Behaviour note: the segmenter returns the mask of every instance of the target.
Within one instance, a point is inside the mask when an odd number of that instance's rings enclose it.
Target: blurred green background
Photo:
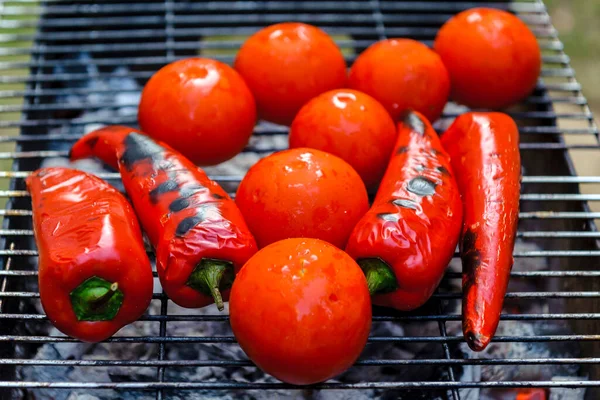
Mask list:
[[[600,18],[600,0],[545,0],[553,24],[558,32],[560,40],[564,43],[566,53],[571,59],[571,64],[575,71],[577,80],[581,83],[584,95],[588,100],[591,109],[595,117],[596,123],[600,122],[600,26],[598,22]],[[597,150],[569,151],[577,173],[584,176],[600,176],[600,158]],[[597,144],[595,137],[584,135],[568,135],[564,137],[568,144],[578,144],[593,145]],[[600,194],[600,184],[595,184],[580,185],[580,191],[584,194]],[[572,128],[587,127],[585,120],[577,121],[570,120],[560,125],[565,128]],[[592,211],[600,212],[600,202],[593,201],[589,203]],[[556,111],[560,112],[561,105],[557,105]]]
[[[600,26],[600,0],[545,0],[554,25],[559,33],[559,38],[564,42],[566,54],[570,56],[572,65],[575,70],[577,78],[582,85],[584,94],[588,99],[596,117],[600,114]]]

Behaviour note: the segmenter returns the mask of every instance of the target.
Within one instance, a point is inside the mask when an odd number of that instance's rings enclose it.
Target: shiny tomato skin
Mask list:
[[[347,79],[346,64],[340,49],[328,35],[317,27],[302,23],[289,22],[269,26],[252,35],[243,45],[236,57],[234,67],[243,76],[254,95],[257,102],[260,117],[272,122],[289,125],[300,108],[310,99],[328,90],[344,87]]]
[[[251,167],[239,185],[236,196],[236,202],[244,217],[260,248],[283,239],[298,237],[307,237],[321,239],[343,249],[351,232],[358,220],[365,214],[369,207],[366,189],[359,175],[348,163],[333,155],[314,149],[298,148],[278,152],[264,158]]]
[[[527,97],[534,89],[541,70],[541,52],[535,37],[526,24],[513,14],[500,10],[484,8],[476,8],[459,13],[443,25],[436,38],[434,48],[441,57],[449,72],[452,84],[452,98],[458,102],[473,108],[501,109],[517,103]]]
[[[305,147],[321,150],[335,155],[345,160],[358,172],[368,189],[374,189],[381,179],[387,166],[396,138],[396,129],[393,121],[384,107],[376,100],[370,96],[361,92],[349,89],[337,89],[322,94],[308,102],[299,112],[291,125],[289,140],[290,148]]]
[[[230,320],[232,329],[242,349],[264,371],[287,383],[303,385],[324,381],[341,373],[353,364],[365,346],[371,325],[371,304],[366,280],[362,271],[353,259],[341,250],[318,239],[295,238],[276,242],[262,249],[247,262],[235,278],[230,297]]]
[[[247,145],[257,119],[256,106],[253,96],[245,82],[235,70],[225,64],[215,60],[203,58],[189,58],[174,62],[163,67],[150,78],[143,90],[138,112],[138,118],[141,129],[150,136],[170,145],[198,165],[214,165],[227,160],[239,153]]]
[[[349,87],[367,93],[379,101],[390,113],[393,119],[397,120],[404,111],[411,109],[422,113],[432,122],[438,119],[441,115],[450,93],[450,81],[448,73],[441,59],[437,54],[422,43],[409,39],[388,39],[377,42],[365,50],[355,61],[350,71],[349,78]]]

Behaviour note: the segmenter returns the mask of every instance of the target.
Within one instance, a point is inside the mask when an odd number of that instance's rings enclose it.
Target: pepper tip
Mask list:
[[[465,335],[466,342],[472,350],[478,352],[482,351],[486,348],[490,341],[490,337],[472,331],[468,331]]]

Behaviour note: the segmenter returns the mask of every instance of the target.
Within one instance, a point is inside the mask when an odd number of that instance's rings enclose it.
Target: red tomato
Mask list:
[[[256,122],[256,104],[248,87],[236,71],[225,64],[214,60],[202,58],[190,58],[168,64],[153,75],[144,88],[138,112],[139,123],[142,130],[154,138],[169,144],[198,165],[213,165],[228,160],[240,152],[248,142]]]
[[[292,123],[289,138],[290,148],[305,147],[318,149],[338,156],[348,162],[359,174],[368,188],[375,188],[381,179],[387,166],[396,139],[396,129],[393,121],[384,107],[372,97],[361,92],[347,89],[337,89],[323,94],[308,102],[300,111]]]
[[[299,148],[275,153],[261,160],[250,168],[237,190],[236,202],[260,248],[279,240],[297,237],[308,237],[322,239],[341,248],[345,246],[349,235],[359,219],[365,214],[369,207],[366,189],[360,177],[350,165],[336,156],[315,149]]]
[[[453,99],[470,107],[500,109],[514,104],[526,98],[534,89],[541,69],[541,55],[539,46],[534,35],[525,24],[514,15],[504,11],[484,8],[474,8],[460,13],[448,21],[440,30],[436,38],[434,46],[447,68],[451,78]]]
[[[235,60],[235,68],[244,78],[256,98],[260,117],[273,122],[283,124],[290,124],[299,109],[310,99],[326,91],[344,86],[346,82],[346,63],[340,50],[331,38],[324,32],[316,27],[301,23],[280,23],[265,28],[252,35],[242,46]]]
[[[432,122],[438,119],[441,115],[448,98],[450,90],[450,82],[447,70],[438,55],[422,43],[409,39],[389,39],[375,43],[365,50],[356,60],[350,71],[349,80],[350,87],[364,92],[374,97],[388,110],[396,121],[405,110],[412,109],[423,114]]]
[[[244,266],[235,278],[230,297],[230,320],[232,329],[242,349],[264,371],[285,382],[302,385],[320,382],[338,375],[353,364],[365,346],[371,325],[371,304],[366,280],[359,266],[346,253],[323,241],[314,239],[298,238],[276,242],[259,251]]]

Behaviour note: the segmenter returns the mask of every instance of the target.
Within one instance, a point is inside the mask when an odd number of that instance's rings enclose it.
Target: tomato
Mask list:
[[[409,39],[389,39],[375,43],[365,50],[356,60],[350,71],[349,80],[349,86],[354,89],[362,91],[374,97],[389,111],[394,120],[398,120],[401,114],[408,109],[412,109],[423,114],[432,122],[439,118],[447,101],[450,91],[450,82],[447,70],[438,55],[422,43]]]
[[[291,126],[289,140],[290,148],[307,147],[322,150],[338,156],[348,162],[359,174],[368,188],[374,189],[384,174],[395,142],[396,134],[396,129],[393,121],[384,107],[370,96],[358,91],[347,89],[337,89],[323,94],[308,102],[298,113]]]
[[[328,90],[344,87],[346,80],[346,63],[340,50],[332,39],[324,32],[316,27],[301,23],[280,23],[265,28],[252,35],[242,46],[235,60],[235,68],[244,78],[256,98],[260,117],[266,120],[281,124],[290,124],[299,109],[310,99]]]
[[[365,214],[369,207],[366,189],[359,175],[348,163],[333,155],[317,150],[305,148],[298,148],[275,153],[262,159],[250,168],[238,187],[236,198],[236,202],[259,246],[262,247],[279,240],[296,237],[306,237],[322,239],[341,248],[345,246],[347,239],[358,220]]]
[[[360,268],[352,258],[342,251],[321,240],[301,238],[296,238],[276,242],[259,251],[247,262],[238,274],[232,286],[230,298],[230,321],[233,332],[243,350],[264,371],[287,383],[303,385],[324,381],[341,373],[353,364],[365,346],[371,325],[371,304],[366,280]]]
[[[474,8],[460,13],[448,21],[440,30],[433,46],[442,59],[450,74],[452,86],[452,99],[473,108],[482,108],[501,109],[517,103],[527,97],[535,87],[541,68],[541,52],[535,36],[519,18],[505,11],[483,8]]]
[[[199,165],[213,165],[228,160],[240,152],[248,142],[257,119],[255,101],[248,87],[237,72],[225,64],[214,60],[202,58],[190,58],[168,64],[153,75],[144,88],[142,94],[138,112],[138,118],[142,130],[154,138],[168,144]]]

